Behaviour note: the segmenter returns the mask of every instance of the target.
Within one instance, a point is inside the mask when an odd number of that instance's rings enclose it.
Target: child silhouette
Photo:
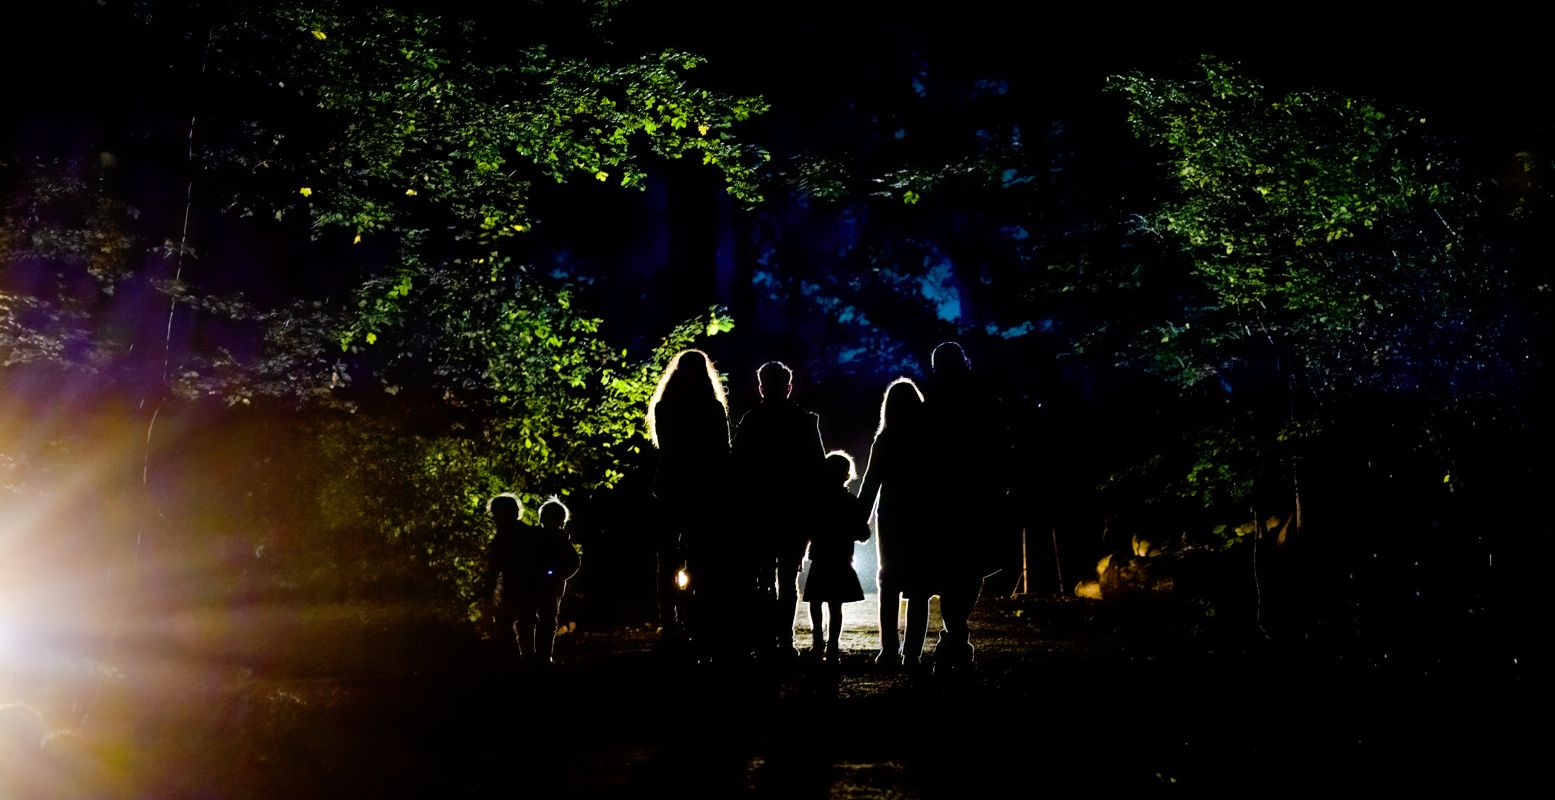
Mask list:
[[[522,661],[528,666],[543,667],[551,665],[559,606],[566,589],[566,582],[579,570],[580,558],[565,529],[571,513],[556,497],[546,501],[539,509],[540,528],[533,528],[520,522],[522,507],[516,496],[505,494],[494,497],[488,505],[497,529],[488,558],[488,584],[494,576],[497,583],[495,606],[499,623],[511,622]]]
[[[830,615],[830,626],[825,639],[825,660],[834,664],[840,660],[839,644],[843,603],[863,601],[864,595],[859,578],[852,565],[854,542],[869,540],[870,533],[860,502],[847,488],[856,476],[854,461],[846,452],[838,450],[828,454],[824,464],[829,488],[818,503],[818,519],[809,544],[810,573],[804,588],[803,600],[809,603],[814,637],[813,653],[820,656],[823,644],[822,608],[827,605]]]

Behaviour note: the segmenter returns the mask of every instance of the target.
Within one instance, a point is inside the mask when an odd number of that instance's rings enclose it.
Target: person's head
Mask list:
[[[500,524],[516,523],[521,519],[523,512],[523,506],[518,496],[512,493],[502,493],[491,498],[487,504],[487,509],[493,520]]]
[[[876,434],[878,435],[886,430],[889,424],[900,424],[912,418],[920,411],[923,401],[922,393],[911,379],[904,377],[899,377],[888,386],[882,401],[879,423]]]
[[[570,518],[570,512],[558,497],[553,496],[545,501],[539,508],[538,515],[541,526],[547,529],[558,530],[565,528]]]
[[[780,361],[771,361],[762,365],[757,371],[759,395],[764,399],[773,398],[780,399],[787,398],[792,392],[793,372],[787,365]]]
[[[954,341],[947,341],[936,346],[931,355],[931,368],[936,377],[953,379],[965,376],[971,369],[971,364],[962,347]]]
[[[671,360],[660,378],[649,404],[647,424],[650,437],[655,447],[660,447],[657,419],[660,403],[690,406],[700,401],[716,401],[727,417],[728,407],[723,385],[708,355],[701,350],[689,349],[676,354]]]
[[[854,481],[857,477],[855,461],[850,454],[842,450],[834,450],[827,454],[824,464],[828,481],[845,487]]]

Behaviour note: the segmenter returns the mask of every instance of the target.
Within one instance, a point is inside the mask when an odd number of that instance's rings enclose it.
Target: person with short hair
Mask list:
[[[1007,454],[1007,439],[996,399],[975,381],[970,360],[958,342],[943,342],[931,354],[931,377],[926,384],[924,409],[929,433],[928,452],[934,484],[959,500],[954,507],[943,505],[931,510],[931,523],[940,541],[933,584],[939,596],[943,626],[934,655],[935,675],[947,675],[973,667],[975,648],[971,641],[969,621],[986,577],[1000,570],[1000,542]]]
[[[736,429],[732,450],[744,508],[742,517],[752,533],[748,549],[764,609],[755,635],[757,652],[793,656],[794,621],[799,604],[798,581],[818,498],[822,495],[825,454],[817,415],[802,408],[792,400],[793,370],[780,361],[768,361],[757,370],[760,403],[743,416]]]
[[[558,498],[548,499],[539,510],[540,528],[534,528],[522,522],[523,506],[516,494],[504,493],[491,498],[487,506],[497,530],[488,548],[487,563],[482,582],[483,596],[490,597],[499,626],[512,628],[522,665],[533,667],[546,667],[552,665],[555,632],[561,599],[565,595],[566,582],[578,572],[581,558],[565,530],[571,514]]]

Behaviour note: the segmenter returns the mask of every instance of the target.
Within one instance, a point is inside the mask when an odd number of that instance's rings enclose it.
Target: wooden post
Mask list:
[[[1029,573],[1028,550],[1028,541],[1027,528],[1022,527],[1022,561],[1021,584],[1021,595],[1029,594]]]
[[[1050,528],[1050,534],[1055,560],[1055,571],[1058,584],[1056,594],[1062,597],[1065,593],[1065,586],[1062,579],[1061,562],[1059,555],[1059,549],[1056,534],[1056,525]]]
[[[1014,597],[1027,594],[1029,589],[1028,580],[1028,558],[1027,535],[1027,528],[1022,527],[1022,563],[1019,578],[1012,587],[1012,592],[1010,596]]]
[[[1021,528],[1020,533],[1020,581],[1016,581],[1008,595],[1012,597],[1021,595],[1025,595],[1031,591],[1031,584],[1029,563],[1026,559],[1026,528]]]

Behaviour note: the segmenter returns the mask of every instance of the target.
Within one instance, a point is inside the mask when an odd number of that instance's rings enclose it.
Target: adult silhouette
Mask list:
[[[800,407],[792,400],[793,372],[786,364],[773,360],[757,369],[759,404],[742,417],[734,435],[733,453],[744,506],[738,516],[750,532],[756,580],[765,604],[766,624],[758,628],[757,645],[760,650],[774,650],[784,656],[793,656],[793,625],[798,603],[798,578],[825,475],[825,452],[817,415]]]
[[[723,386],[707,353],[690,348],[675,355],[660,378],[649,405],[646,425],[659,457],[654,490],[658,505],[657,584],[663,636],[675,642],[685,638],[691,609],[684,592],[677,583],[677,573],[684,564],[692,582],[690,587],[702,600],[713,601],[727,575],[727,559],[718,533],[726,491],[730,449],[727,402]],[[708,607],[712,602],[698,602],[698,608]]]
[[[879,421],[859,495],[867,514],[873,514],[876,527],[881,648],[876,660],[881,665],[903,664],[916,668],[921,656],[933,591],[926,510],[942,495],[929,484],[923,395],[912,380],[899,377],[888,386],[882,401]],[[906,639],[899,639],[900,600],[907,597]]]
[[[931,376],[925,387],[926,438],[934,484],[945,500],[935,504],[929,515],[937,538],[935,586],[939,594],[943,628],[935,653],[935,672],[951,672],[971,665],[974,649],[970,639],[969,620],[986,576],[997,571],[994,534],[1000,520],[1005,466],[997,403],[974,383],[970,361],[959,343],[945,341],[931,352]]]

